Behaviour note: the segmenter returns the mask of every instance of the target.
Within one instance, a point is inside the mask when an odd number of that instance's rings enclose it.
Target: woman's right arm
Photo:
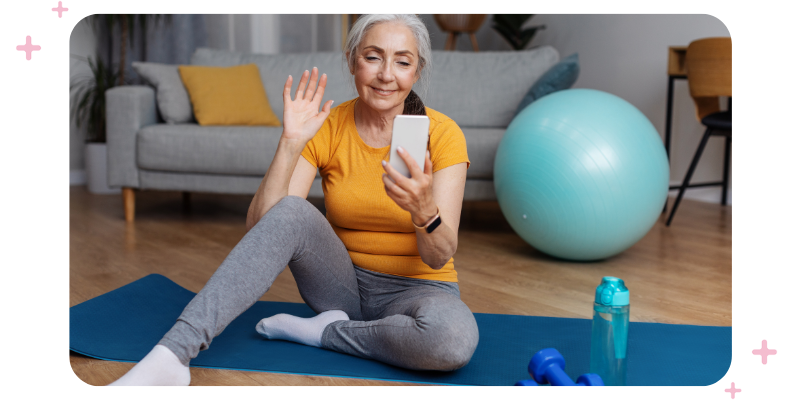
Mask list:
[[[284,107],[284,129],[275,155],[250,205],[246,220],[247,232],[278,202],[289,193],[290,185],[294,188],[300,185],[309,187],[316,174],[316,169],[304,159],[298,163],[302,151],[320,128],[330,112],[333,101],[327,101],[320,112],[319,108],[328,77],[323,73],[317,89],[318,70],[315,68],[311,71],[309,84],[309,72],[305,71],[302,76],[294,100],[291,99],[292,76],[288,77],[283,93]]]

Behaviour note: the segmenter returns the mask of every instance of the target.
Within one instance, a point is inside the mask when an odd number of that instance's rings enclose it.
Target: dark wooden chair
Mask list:
[[[707,38],[694,41],[689,44],[686,54],[686,67],[689,90],[695,104],[697,119],[707,128],[698,146],[689,168],[680,187],[678,195],[666,223],[669,227],[687,188],[715,186],[722,186],[721,204],[726,206],[729,182],[731,150],[732,128],[732,46],[731,38]],[[720,136],[725,138],[725,154],[722,181],[690,185],[692,176],[704,149],[711,136]],[[724,111],[720,110],[719,103],[719,97],[728,97],[728,109]]]

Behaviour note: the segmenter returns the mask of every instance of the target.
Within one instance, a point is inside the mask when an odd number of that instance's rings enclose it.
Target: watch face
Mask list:
[[[439,226],[441,223],[441,217],[439,216],[426,228],[426,232],[429,233],[433,232],[435,228]]]

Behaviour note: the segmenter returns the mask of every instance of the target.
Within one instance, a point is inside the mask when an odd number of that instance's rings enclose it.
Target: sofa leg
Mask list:
[[[133,222],[135,215],[135,193],[133,188],[123,187],[122,192],[124,213],[126,222]]]

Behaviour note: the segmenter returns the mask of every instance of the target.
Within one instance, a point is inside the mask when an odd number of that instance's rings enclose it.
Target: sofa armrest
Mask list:
[[[136,156],[136,140],[137,132],[144,126],[155,124],[157,120],[155,90],[148,86],[138,86],[131,85],[117,87],[107,90],[105,94],[106,104],[106,119],[108,166],[108,186],[140,187]]]

